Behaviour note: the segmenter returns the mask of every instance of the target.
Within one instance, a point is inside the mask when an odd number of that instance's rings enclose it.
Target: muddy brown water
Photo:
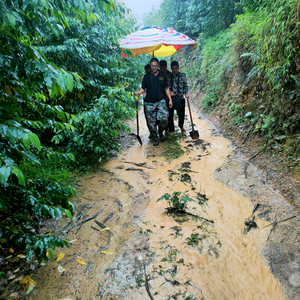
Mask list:
[[[55,253],[63,252],[67,255],[59,262],[51,262],[41,268],[33,277],[38,283],[30,295],[30,299],[151,299],[145,287],[145,277],[153,299],[248,299],[275,300],[285,299],[283,291],[279,283],[274,277],[261,254],[262,247],[269,233],[269,228],[263,228],[268,222],[262,219],[256,219],[259,229],[253,229],[245,235],[245,219],[252,216],[253,204],[250,199],[232,189],[215,179],[215,174],[232,151],[229,141],[215,134],[210,125],[204,120],[200,120],[194,115],[194,122],[199,133],[201,141],[192,141],[188,135],[181,136],[180,143],[185,152],[180,158],[167,160],[163,156],[167,141],[154,148],[149,140],[144,118],[141,122],[141,136],[143,143],[142,148],[133,136],[125,136],[120,142],[123,149],[98,172],[90,174],[81,179],[78,196],[73,201],[79,211],[83,212],[83,217],[78,222],[103,210],[95,219],[102,223],[109,217],[105,224],[109,229],[104,231],[92,220],[72,230],[68,235],[71,245],[70,249],[57,249]],[[167,201],[157,201],[163,194],[177,191],[184,192],[195,201],[188,203],[188,212],[215,222],[189,216],[172,216],[166,214]],[[55,223],[55,230],[67,231],[70,227],[66,219]],[[228,181],[238,180],[234,174],[228,174]],[[181,181],[182,174],[188,174],[191,180]],[[58,270],[58,265],[66,269],[62,274]],[[77,259],[82,259],[87,265],[77,263]],[[199,193],[206,196],[208,200],[204,202]],[[187,120],[187,132],[191,129]],[[131,123],[133,132],[135,124]]]

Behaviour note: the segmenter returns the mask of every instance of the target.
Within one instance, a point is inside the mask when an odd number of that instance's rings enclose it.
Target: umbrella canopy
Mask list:
[[[120,44],[121,48],[130,50],[134,55],[138,55],[143,53],[147,53],[159,57],[171,56],[172,55],[185,45],[196,45],[197,43],[186,35],[182,34],[171,28],[166,27],[152,26],[148,26],[121,39]]]

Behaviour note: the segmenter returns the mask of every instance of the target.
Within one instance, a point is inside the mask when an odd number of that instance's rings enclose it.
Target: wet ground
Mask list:
[[[264,181],[262,174],[241,154],[201,115],[194,113],[194,122],[200,134],[200,140],[192,140],[188,134],[180,135],[180,144],[185,153],[177,159],[166,159],[163,154],[168,147],[168,140],[155,148],[149,140],[144,118],[141,122],[142,147],[134,136],[128,135],[121,138],[120,143],[123,149],[99,170],[81,179],[77,198],[73,200],[77,208],[72,225],[66,220],[58,220],[53,226],[53,230],[67,232],[71,245],[70,249],[57,249],[55,259],[61,251],[66,254],[62,260],[47,263],[30,276],[38,283],[31,293],[29,299],[132,299],[136,300],[151,299],[262,299],[300,299],[299,224],[298,214],[282,196]],[[186,213],[168,213],[169,203],[156,200],[166,193],[173,195],[181,191],[179,197],[186,196],[193,200],[187,202]],[[186,120],[187,133],[191,130]],[[86,220],[82,225],[74,227]],[[95,218],[87,220],[97,214]]]

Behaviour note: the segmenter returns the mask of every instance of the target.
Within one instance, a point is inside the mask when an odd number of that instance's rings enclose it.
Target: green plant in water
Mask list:
[[[189,218],[185,216],[181,218],[178,218],[174,219],[176,222],[183,223],[189,220]]]
[[[144,282],[145,282],[142,276],[138,276],[136,279],[137,286],[140,287],[141,287]]]
[[[173,192],[172,196],[168,193],[166,193],[157,200],[157,202],[160,201],[166,200],[168,203],[170,207],[182,210],[186,208],[188,200],[189,201],[195,201],[183,193],[174,191],[176,192]]]
[[[189,245],[191,245],[198,244],[200,240],[205,239],[206,237],[205,235],[199,236],[199,233],[192,233],[191,236],[186,238],[188,246]]]
[[[166,148],[163,154],[163,156],[167,159],[174,159],[178,158],[184,154],[184,151],[179,143],[179,138],[175,133],[173,136],[169,136],[164,144]]]
[[[170,250],[167,257],[163,258],[162,260],[163,262],[167,262],[171,263],[176,261],[177,254],[180,252],[176,249],[170,249]]]

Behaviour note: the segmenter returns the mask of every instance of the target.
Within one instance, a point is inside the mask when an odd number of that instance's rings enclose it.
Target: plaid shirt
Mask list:
[[[174,93],[178,94],[177,89],[178,77],[179,75],[179,96],[182,97],[186,94],[189,93],[188,87],[187,80],[185,73],[177,72],[179,73],[175,75],[171,73],[170,77],[168,78],[167,78],[170,91],[174,92]],[[173,87],[171,86],[172,84],[172,76],[173,78]]]

